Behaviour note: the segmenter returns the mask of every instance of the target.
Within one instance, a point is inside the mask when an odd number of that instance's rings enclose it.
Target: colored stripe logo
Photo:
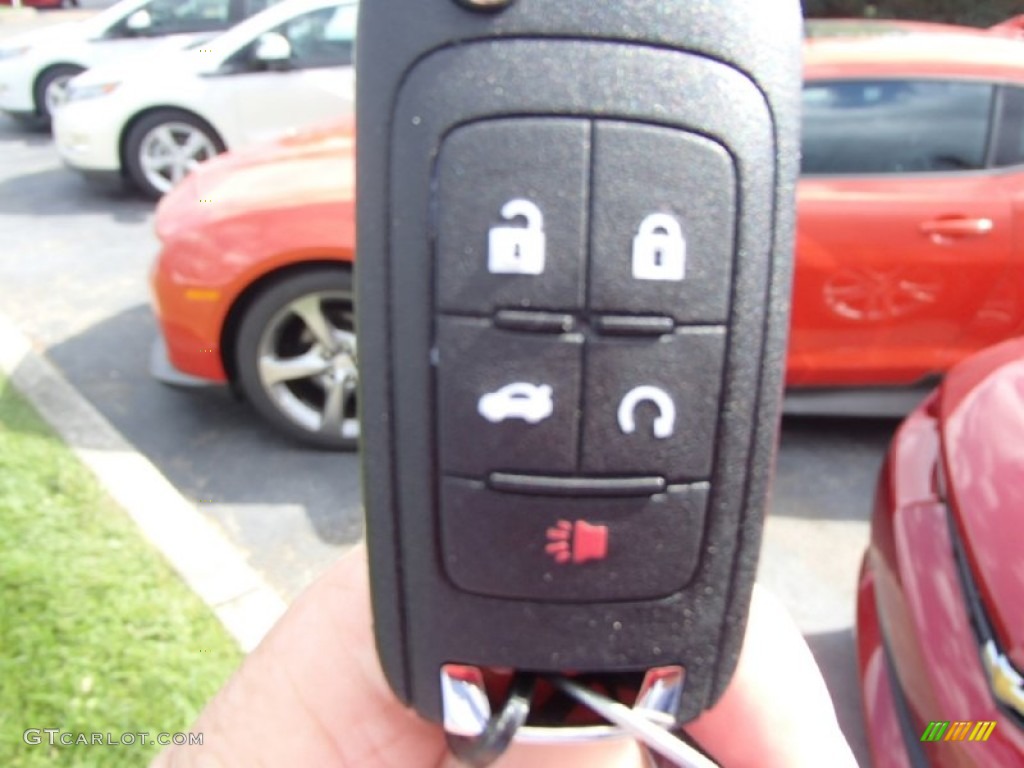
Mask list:
[[[921,742],[956,741],[976,741],[983,742],[989,739],[996,726],[996,721],[933,721],[928,724],[921,737]]]

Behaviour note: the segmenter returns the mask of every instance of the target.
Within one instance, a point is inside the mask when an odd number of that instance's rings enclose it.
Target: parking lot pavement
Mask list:
[[[156,331],[148,303],[147,273],[158,246],[152,231],[153,205],[126,193],[94,189],[60,165],[47,133],[29,132],[0,116],[0,306],[55,362],[67,378],[200,509],[249,553],[251,563],[286,597],[292,597],[362,533],[356,456],[309,452],[280,437],[222,391],[182,392],[159,385],[148,376],[148,352]]]
[[[148,306],[136,304],[49,348],[49,356],[87,398],[101,404],[105,416],[184,493],[250,554],[251,561],[286,596],[293,597],[336,557],[342,548],[362,537],[357,456],[310,451],[281,437],[264,425],[247,405],[236,402],[224,389],[176,391],[157,383],[148,375],[147,360],[156,325]],[[147,263],[153,251],[151,247],[145,255]]]
[[[61,166],[47,134],[27,132],[0,115],[0,306],[50,359],[67,379],[198,508],[248,554],[249,563],[287,599],[293,596],[362,533],[357,455],[322,453],[296,446],[265,426],[248,406],[235,402],[222,390],[182,391],[165,388],[148,377],[147,362],[156,324],[148,307],[147,273],[158,245],[152,232],[153,206],[124,192],[97,191]],[[852,630],[857,566],[865,543],[875,476],[894,422],[801,419],[786,421],[759,576],[793,611],[825,673],[843,725],[863,762],[866,758],[856,679]]]
[[[800,626],[822,670],[836,706],[839,721],[862,767],[870,765],[859,694],[854,638],[855,593],[860,560],[869,537],[869,520],[878,470],[897,422],[890,420],[789,418],[784,422],[771,506],[758,578],[780,596]]]

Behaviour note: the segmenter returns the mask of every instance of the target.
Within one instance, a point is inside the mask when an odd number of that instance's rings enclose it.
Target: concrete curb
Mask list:
[[[0,368],[96,476],[109,495],[124,508],[146,537],[160,550],[185,581],[213,611],[244,652],[252,650],[287,607],[284,601],[247,562],[243,553],[185,499],[146,457],[135,451],[129,442],[82,396],[6,316],[0,313]]]

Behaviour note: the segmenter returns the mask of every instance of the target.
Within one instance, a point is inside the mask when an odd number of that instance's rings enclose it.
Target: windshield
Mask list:
[[[119,21],[132,12],[149,2],[149,0],[123,0],[107,8],[96,15],[85,20],[83,23],[98,32],[102,32]]]
[[[300,7],[293,3],[285,2],[273,6],[231,28],[211,41],[207,42],[206,47],[214,49],[216,53],[223,56],[235,53],[239,48],[250,43],[261,34],[270,30],[292,18],[319,8],[332,7],[333,3],[315,4],[305,4]],[[336,4],[339,8],[351,9],[352,26],[354,30],[358,4],[354,2],[346,3],[342,2]]]

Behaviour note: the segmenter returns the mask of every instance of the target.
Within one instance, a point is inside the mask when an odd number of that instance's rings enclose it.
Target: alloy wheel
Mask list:
[[[305,431],[351,439],[359,438],[359,424],[356,412],[356,391],[358,382],[357,351],[351,295],[340,291],[321,291],[301,296],[281,308],[266,325],[260,337],[257,350],[257,368],[261,384],[267,397],[288,420]]]
[[[185,122],[166,122],[156,126],[146,133],[139,146],[139,163],[145,178],[151,186],[162,193],[169,191],[201,163],[217,155],[218,151],[212,139],[198,127]]]
[[[78,72],[62,74],[56,76],[46,84],[44,95],[44,99],[47,115],[53,116],[56,111],[67,102],[68,96],[69,84],[70,80],[77,76]]]

